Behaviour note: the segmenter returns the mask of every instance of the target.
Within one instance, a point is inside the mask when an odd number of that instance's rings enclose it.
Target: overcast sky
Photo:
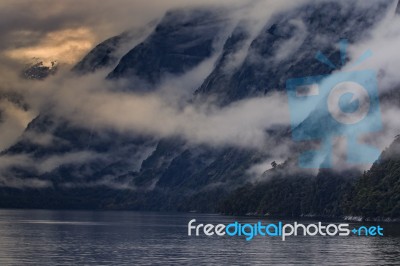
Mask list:
[[[211,4],[216,1],[206,0],[198,1],[176,0],[160,1],[126,0],[103,1],[91,0],[80,1],[66,0],[62,1],[42,0],[2,0],[0,4],[0,48],[2,55],[16,59],[28,59],[32,57],[53,57],[67,63],[73,63],[94,45],[109,37],[116,35],[126,30],[141,26],[163,15],[170,8]],[[235,6],[238,1],[226,0],[217,2]]]

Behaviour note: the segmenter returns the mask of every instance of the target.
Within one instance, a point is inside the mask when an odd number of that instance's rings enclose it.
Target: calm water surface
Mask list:
[[[177,264],[184,265],[224,264],[233,265],[269,265],[273,264],[322,265],[400,265],[400,224],[380,224],[384,227],[385,237],[290,237],[283,243],[280,238],[270,237],[255,237],[251,242],[239,237],[187,237],[187,222],[193,218],[197,219],[197,223],[231,223],[237,219],[242,222],[257,222],[255,218],[238,218],[216,215],[194,214],[176,214],[133,212],[91,211],[56,211],[34,210],[0,210],[0,265],[165,265]],[[318,221],[303,221],[313,223]],[[277,222],[272,220],[263,222]]]

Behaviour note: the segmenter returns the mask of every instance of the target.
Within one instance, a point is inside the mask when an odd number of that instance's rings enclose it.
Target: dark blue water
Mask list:
[[[399,224],[381,224],[385,231],[385,237],[290,237],[284,242],[278,237],[256,237],[250,242],[241,237],[221,237],[213,236],[187,237],[187,222],[195,217],[199,223],[232,223],[237,218],[215,215],[193,214],[174,214],[129,212],[15,210],[0,210],[0,265],[158,265],[202,265],[206,264],[231,265],[269,265],[273,264],[324,265],[400,265],[400,247]],[[254,222],[258,219],[238,218],[243,222]]]

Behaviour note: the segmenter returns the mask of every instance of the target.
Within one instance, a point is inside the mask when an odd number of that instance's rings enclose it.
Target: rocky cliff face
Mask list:
[[[130,49],[134,43],[139,43],[145,39],[155,27],[156,21],[152,21],[145,26],[126,31],[118,35],[112,37],[104,41],[99,44],[94,48],[72,68],[72,71],[76,73],[81,75],[91,73],[103,68],[107,68],[114,67],[119,63],[120,57]]]
[[[164,77],[169,74],[176,75],[182,74],[196,66],[203,61],[211,56],[221,40],[217,38],[228,25],[227,17],[225,19],[221,10],[195,9],[197,10],[177,10],[168,12],[157,26],[154,31],[146,40],[135,47],[122,57],[120,61],[113,71],[107,77],[111,79],[120,78],[136,78],[150,84],[150,91]]]
[[[223,103],[228,103],[248,97],[264,95],[273,90],[285,90],[286,82],[289,78],[305,77],[332,73],[332,68],[315,60],[316,51],[321,50],[338,68],[342,65],[336,43],[341,39],[347,39],[350,43],[357,41],[367,36],[369,28],[380,20],[387,10],[387,2],[378,2],[374,8],[358,6],[354,3],[346,3],[343,7],[343,3],[329,2],[321,2],[299,7],[294,10],[278,14],[268,22],[258,36],[252,41],[244,61],[236,68],[223,72],[226,59],[237,51],[246,39],[246,31],[239,25],[226,42],[222,56],[216,67],[196,93],[210,95],[217,94]]]

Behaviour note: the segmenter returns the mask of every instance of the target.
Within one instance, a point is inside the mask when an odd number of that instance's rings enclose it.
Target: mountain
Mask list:
[[[19,158],[17,162],[3,171],[0,192],[0,207],[71,208],[200,211],[219,211],[232,214],[250,213],[289,216],[313,215],[336,216],[351,214],[364,215],[363,207],[355,203],[366,197],[363,190],[371,191],[371,178],[356,172],[335,172],[321,169],[317,174],[295,169],[294,162],[298,150],[290,151],[291,158],[260,175],[248,173],[252,166],[276,158],[269,150],[259,151],[243,148],[189,143],[180,137],[158,138],[142,134],[123,134],[113,130],[95,131],[69,122],[67,118],[57,116],[50,107],[31,122],[18,142],[0,154],[0,159]],[[335,65],[340,65],[340,54],[335,43],[342,38],[347,38],[351,44],[367,37],[372,26],[384,18],[391,1],[378,1],[372,5],[358,5],[354,2],[321,1],[313,4],[307,4],[275,14],[258,33],[249,34],[249,20],[242,20],[234,25],[226,9],[178,9],[167,12],[150,34],[146,32],[135,37],[129,32],[110,38],[96,46],[71,70],[78,75],[84,75],[102,69],[113,68],[105,78],[111,82],[127,78],[129,92],[152,93],[166,79],[187,73],[215,55],[219,56],[213,68],[193,95],[193,101],[203,102],[211,99],[224,107],[250,97],[263,96],[273,91],[284,91],[286,79],[332,73],[333,69],[315,60],[315,52],[321,49]],[[290,133],[287,128],[272,130],[272,143],[288,141]],[[390,207],[383,213],[374,214],[393,217],[397,215],[395,209]],[[37,141],[36,136],[47,136],[46,142]],[[387,183],[393,185],[396,181],[388,177]]]
[[[73,67],[72,71],[81,75],[91,73],[103,68],[116,66],[121,56],[128,51],[132,44],[137,43],[145,39],[150,32],[155,26],[156,21],[152,21],[143,27],[135,28],[124,32],[120,34],[107,39],[96,46]]]
[[[397,139],[383,152],[379,160],[367,171],[362,174],[351,171],[337,173],[325,170],[321,170],[317,176],[299,172],[293,175],[284,171],[286,165],[281,165],[265,173],[269,178],[253,184],[247,184],[233,191],[219,206],[219,211],[227,214],[242,215],[248,214],[257,215],[293,217],[308,216],[337,217],[358,217],[368,220],[400,219],[400,138]]]
[[[374,8],[357,6],[356,2],[348,2],[343,7],[343,2],[327,1],[329,2],[315,2],[278,14],[268,22],[258,36],[252,41],[244,61],[232,71],[223,72],[226,59],[237,51],[243,44],[247,34],[239,26],[226,42],[222,56],[213,71],[196,93],[220,98],[223,103],[228,103],[248,97],[264,95],[273,90],[285,90],[287,79],[328,74],[332,72],[332,68],[315,60],[316,51],[321,50],[336,66],[341,67],[340,56],[336,44],[341,39],[346,39],[351,43],[359,40],[368,36],[368,29],[375,23],[380,20],[388,7],[388,1],[378,1]]]
[[[345,215],[349,195],[353,188],[356,178],[355,173],[351,172],[343,172],[339,174],[325,170],[321,171],[316,176],[306,172],[298,172],[295,174],[291,174],[283,170],[287,165],[281,165],[276,168],[269,171],[269,178],[255,183],[249,183],[235,190],[220,203],[218,211],[233,215],[256,215],[278,217],[311,217],[315,216],[330,217],[340,217]]]
[[[72,68],[72,71],[82,74],[86,74],[97,70],[104,67],[111,66],[117,62],[119,58],[115,54],[120,47],[122,43],[126,42],[130,39],[128,33],[123,33],[123,34],[112,37],[106,40],[99,44],[92,50],[80,61]]]
[[[58,68],[58,64],[56,61],[52,61],[49,65],[44,64],[44,62],[39,60],[38,61],[28,65],[22,72],[22,76],[27,79],[38,80],[42,80],[46,78],[50,75],[54,75],[57,72]]]
[[[350,211],[352,214],[368,218],[381,217],[400,218],[400,140],[398,136],[395,141],[383,152],[379,160],[372,166],[370,170],[364,173],[355,185],[353,198]]]
[[[106,77],[110,79],[135,77],[152,85],[159,83],[162,78],[168,74],[177,75],[182,74],[196,66],[203,61],[211,56],[217,44],[217,36],[227,27],[228,19],[224,18],[222,10],[197,9],[195,10],[174,10],[166,13],[164,17],[156,27],[154,31],[146,40],[135,47],[122,57],[120,61],[113,71]]]

